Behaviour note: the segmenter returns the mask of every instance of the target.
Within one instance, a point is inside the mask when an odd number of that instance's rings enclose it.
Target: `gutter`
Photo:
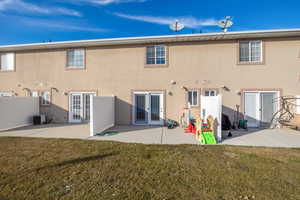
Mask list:
[[[271,30],[249,31],[227,32],[196,34],[169,35],[157,36],[135,37],[119,38],[101,39],[87,40],[69,41],[57,42],[37,43],[14,45],[8,45],[0,46],[0,52],[11,51],[33,50],[46,49],[68,48],[79,47],[87,47],[121,45],[147,44],[168,43],[172,42],[203,41],[229,40],[241,39],[262,38],[277,38],[296,37],[300,37],[300,29],[279,29],[275,30]]]

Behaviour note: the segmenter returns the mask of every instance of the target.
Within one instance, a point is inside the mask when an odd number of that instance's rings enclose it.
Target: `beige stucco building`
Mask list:
[[[186,106],[191,106],[197,113],[201,104],[199,96],[204,95],[210,96],[222,94],[223,104],[223,113],[228,114],[232,122],[236,120],[237,104],[240,112],[246,116],[250,126],[260,126],[262,122],[267,122],[270,118],[279,108],[279,104],[274,101],[280,95],[291,95],[295,96],[300,94],[300,29],[294,30],[275,30],[182,35],[93,40],[68,42],[58,42],[22,45],[0,46],[1,59],[0,84],[0,94],[21,96],[38,95],[42,96],[41,111],[46,114],[48,118],[56,122],[80,122],[89,119],[89,95],[116,95],[116,124],[161,124],[166,119],[180,120]]]

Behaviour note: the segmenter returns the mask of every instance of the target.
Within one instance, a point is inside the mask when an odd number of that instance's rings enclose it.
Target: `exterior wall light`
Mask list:
[[[186,91],[188,91],[188,90],[185,86],[181,86],[181,90],[182,89]]]

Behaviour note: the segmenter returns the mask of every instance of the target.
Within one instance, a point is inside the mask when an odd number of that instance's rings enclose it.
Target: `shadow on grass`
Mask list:
[[[81,163],[86,162],[98,160],[101,160],[107,157],[114,156],[114,155],[118,155],[120,153],[108,153],[110,154],[98,155],[92,156],[80,158],[64,161],[60,163],[55,164],[42,167],[35,169],[35,171],[45,170],[46,169],[60,167],[68,165],[72,165]]]

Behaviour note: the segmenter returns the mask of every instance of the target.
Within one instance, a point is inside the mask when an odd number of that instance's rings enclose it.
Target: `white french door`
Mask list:
[[[245,118],[248,122],[248,127],[257,127],[261,126],[263,127],[267,127],[271,125],[271,122],[274,115],[279,109],[279,105],[278,101],[279,93],[278,91],[251,91],[247,92],[244,92],[244,116]]]
[[[69,103],[69,121],[70,123],[74,123],[89,122],[90,118],[90,100],[91,96],[95,96],[95,93],[79,92],[77,93],[72,93],[70,94]]]
[[[164,123],[164,96],[162,92],[134,92],[132,114],[133,112],[133,124],[138,125],[163,125]]]

